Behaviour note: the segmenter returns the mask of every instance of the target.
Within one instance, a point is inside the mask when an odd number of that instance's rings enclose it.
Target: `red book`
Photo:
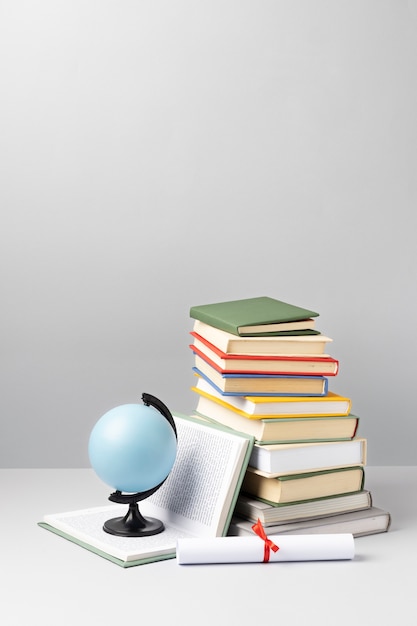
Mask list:
[[[339,361],[328,355],[315,356],[311,355],[285,355],[233,354],[225,353],[197,333],[193,331],[189,333],[194,337],[194,343],[189,346],[194,353],[203,359],[220,373],[241,373],[316,376],[335,376],[339,369]]]

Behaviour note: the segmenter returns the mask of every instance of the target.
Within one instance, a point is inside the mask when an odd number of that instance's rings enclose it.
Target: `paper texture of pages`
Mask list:
[[[248,441],[226,431],[208,427],[204,424],[187,422],[187,420],[177,420],[179,444],[175,467],[162,487],[152,496],[141,503],[142,514],[159,518],[167,524],[175,525],[197,536],[214,536],[223,534],[223,530],[230,512],[230,507],[224,507],[224,503],[234,495],[229,492],[232,484],[234,492],[248,448]]]
[[[190,534],[173,527],[166,527],[164,532],[152,536],[140,537],[125,537],[117,536],[107,533],[103,529],[103,524],[108,519],[125,515],[127,510],[125,505],[109,505],[48,516],[44,517],[44,522],[59,530],[70,538],[75,538],[80,542],[84,543],[85,547],[92,546],[103,553],[112,555],[116,558],[127,562],[138,559],[146,559],[156,555],[167,555],[173,553],[173,546],[179,537],[186,537]]]
[[[264,542],[260,537],[246,537],[196,538],[179,538],[177,542],[177,564],[243,563],[254,562],[264,562]],[[267,537],[280,548],[277,552],[270,550],[269,562],[331,560],[350,560],[354,558],[354,539],[351,533],[336,534],[284,536],[276,535]]]

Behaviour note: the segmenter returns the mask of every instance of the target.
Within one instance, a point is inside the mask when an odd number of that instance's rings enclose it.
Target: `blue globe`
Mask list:
[[[91,465],[101,480],[113,488],[122,492],[133,493],[146,491],[155,487],[165,480],[174,465],[177,449],[177,441],[175,433],[171,425],[160,412],[153,407],[139,404],[125,404],[111,409],[100,418],[94,426],[89,439],[88,452]]]

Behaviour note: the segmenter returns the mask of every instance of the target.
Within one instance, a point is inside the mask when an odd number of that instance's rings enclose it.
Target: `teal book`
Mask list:
[[[289,334],[316,334],[320,333],[314,327],[316,318],[319,314],[315,311],[265,296],[250,298],[194,306],[190,307],[190,317],[230,333],[241,336]]]

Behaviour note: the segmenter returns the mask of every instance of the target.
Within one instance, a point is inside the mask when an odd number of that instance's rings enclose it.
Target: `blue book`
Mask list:
[[[220,393],[225,396],[229,395],[258,396],[325,396],[328,392],[328,378],[321,376],[300,376],[249,374],[240,374],[220,373],[199,357],[195,355],[195,365],[192,369],[196,375],[203,378]]]

